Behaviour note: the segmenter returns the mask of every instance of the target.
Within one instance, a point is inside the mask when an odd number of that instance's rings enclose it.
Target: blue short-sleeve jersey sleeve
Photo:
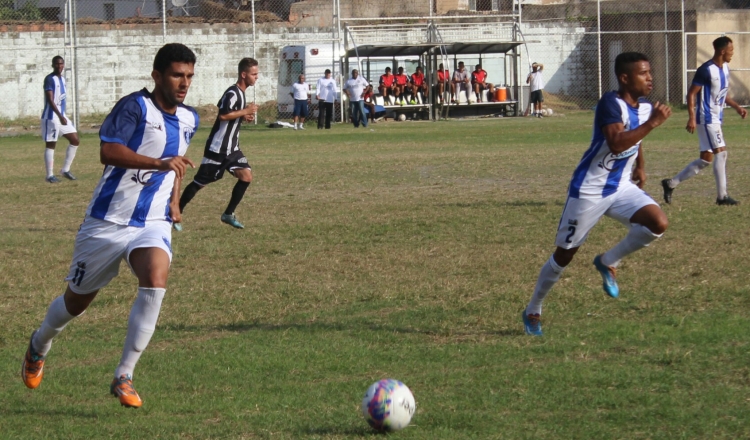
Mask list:
[[[100,129],[99,135],[102,142],[109,142],[127,145],[139,125],[143,115],[143,107],[139,101],[139,95],[131,95],[124,98],[117,103],[110,114],[106,118]]]
[[[698,68],[693,79],[692,84],[697,85],[702,87],[705,86],[710,85],[711,79],[710,72],[708,66],[705,64]]]
[[[47,91],[54,91],[55,89],[55,84],[52,75],[47,75],[49,76],[45,77],[44,84],[44,90]]]
[[[595,121],[595,125],[600,128],[613,123],[623,123],[622,109],[617,101],[615,92],[608,92],[600,100],[596,108]]]

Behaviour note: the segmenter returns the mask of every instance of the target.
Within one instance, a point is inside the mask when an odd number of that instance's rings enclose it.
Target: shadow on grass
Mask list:
[[[101,417],[101,414],[69,408],[65,409],[41,409],[37,407],[27,407],[4,408],[0,408],[0,419],[12,416],[32,416],[36,418],[43,416],[51,417],[62,416],[76,418],[97,419]]]
[[[319,435],[327,436],[330,435],[370,437],[380,437],[388,435],[388,433],[376,431],[370,428],[366,424],[356,427],[315,427],[305,430],[300,430],[296,433],[300,436]]]
[[[487,207],[487,206],[504,208],[513,207],[542,207],[551,205],[552,206],[562,206],[564,203],[560,201],[552,202],[554,203],[535,201],[501,201],[481,200],[483,201],[469,202],[462,202],[438,204],[437,206],[442,207],[471,208]]]

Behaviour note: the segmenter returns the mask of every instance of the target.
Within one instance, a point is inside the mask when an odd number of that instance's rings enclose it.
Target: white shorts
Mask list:
[[[722,133],[721,124],[706,124],[704,125],[697,125],[695,130],[697,131],[699,142],[700,152],[708,151],[712,151],[721,147],[726,147]]]
[[[630,184],[611,195],[602,199],[568,198],[559,224],[555,245],[561,248],[568,249],[580,247],[585,241],[590,231],[598,222],[603,215],[607,216],[621,222],[626,226],[630,226],[630,218],[640,209],[649,205],[658,205],[649,195],[635,185]]]
[[[171,224],[166,221],[157,221],[147,222],[145,227],[125,226],[87,216],[82,224],[76,237],[73,257],[68,276],[64,279],[69,282],[69,286],[72,291],[79,294],[87,294],[100,289],[105,286],[118,274],[120,263],[123,259],[130,265],[129,256],[132,251],[139,248],[161,248],[169,255],[170,263],[172,258],[171,241]]]
[[[41,119],[40,125],[41,129],[41,135],[45,142],[57,142],[59,136],[77,132],[77,131],[71,120],[66,118],[68,123],[65,125],[60,124],[56,119]]]

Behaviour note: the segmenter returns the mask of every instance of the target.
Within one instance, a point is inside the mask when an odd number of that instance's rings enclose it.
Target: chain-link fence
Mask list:
[[[345,50],[345,36],[349,45],[380,44],[407,45],[429,40],[427,28],[432,25],[439,30],[441,42],[518,41],[529,43],[519,47],[519,55],[462,54],[449,59],[449,69],[460,60],[471,66],[480,61],[489,74],[488,82],[507,83],[516,75],[523,84],[531,62],[543,63],[548,106],[564,110],[591,109],[602,92],[617,87],[613,72],[614,56],[623,51],[642,51],[650,57],[655,80],[651,99],[681,104],[695,68],[711,56],[711,41],[723,33],[733,38],[737,49],[732,64],[732,96],[743,105],[750,105],[750,36],[744,31],[750,19],[750,2],[743,0],[571,0],[564,3],[535,0],[197,0],[0,0],[0,64],[0,92],[6,99],[0,110],[0,118],[11,119],[40,115],[43,104],[40,82],[51,70],[51,58],[56,55],[65,56],[70,103],[68,113],[77,116],[105,113],[123,95],[151,85],[150,71],[154,52],[165,42],[180,41],[194,49],[199,59],[194,82],[187,101],[209,115],[224,90],[236,80],[238,60],[249,55],[259,60],[261,75],[257,85],[248,90],[248,100],[262,105],[259,122],[290,117],[284,102],[298,73],[306,73],[313,90],[316,80],[328,66],[341,80],[344,75],[338,63]],[[379,73],[375,67],[367,79],[376,80]],[[526,100],[527,91],[522,91],[516,99]]]

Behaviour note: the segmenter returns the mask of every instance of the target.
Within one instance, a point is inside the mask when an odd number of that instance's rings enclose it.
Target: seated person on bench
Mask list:
[[[442,102],[446,90],[446,86],[449,85],[450,86],[449,90],[451,94],[451,98],[455,94],[455,90],[450,77],[450,73],[448,69],[444,69],[444,65],[441,63],[437,72],[437,82],[435,86],[436,91],[438,100]]]
[[[460,95],[461,91],[465,91],[466,95],[467,103],[470,103],[470,73],[465,69],[464,62],[459,62],[457,70],[453,72],[452,85],[452,103],[458,104],[460,101]]]
[[[404,105],[405,103],[406,94],[410,93],[409,79],[408,75],[404,73],[404,68],[399,66],[398,70],[398,74],[394,75],[396,86],[396,100],[401,104],[399,105]]]
[[[367,109],[372,123],[377,123],[375,115],[377,111],[374,96],[373,88],[371,84],[369,84],[364,91],[363,97],[364,105]]]
[[[425,76],[423,72],[421,67],[417,67],[416,72],[412,74],[411,79],[412,101],[416,104],[416,98],[418,93],[421,92],[422,96],[422,103],[426,103],[429,96],[429,91],[425,80]]]
[[[386,105],[392,100],[388,98],[393,97],[396,91],[395,76],[391,72],[391,68],[386,66],[385,70],[385,74],[380,76],[379,84],[378,88],[379,92],[383,98]]]
[[[488,90],[488,101],[494,101],[494,93],[495,89],[493,84],[486,82],[487,76],[488,75],[486,71],[482,69],[481,64],[477,64],[475,67],[475,71],[472,72],[471,79],[472,87],[476,96],[478,102],[482,102],[482,95],[484,90]]]

